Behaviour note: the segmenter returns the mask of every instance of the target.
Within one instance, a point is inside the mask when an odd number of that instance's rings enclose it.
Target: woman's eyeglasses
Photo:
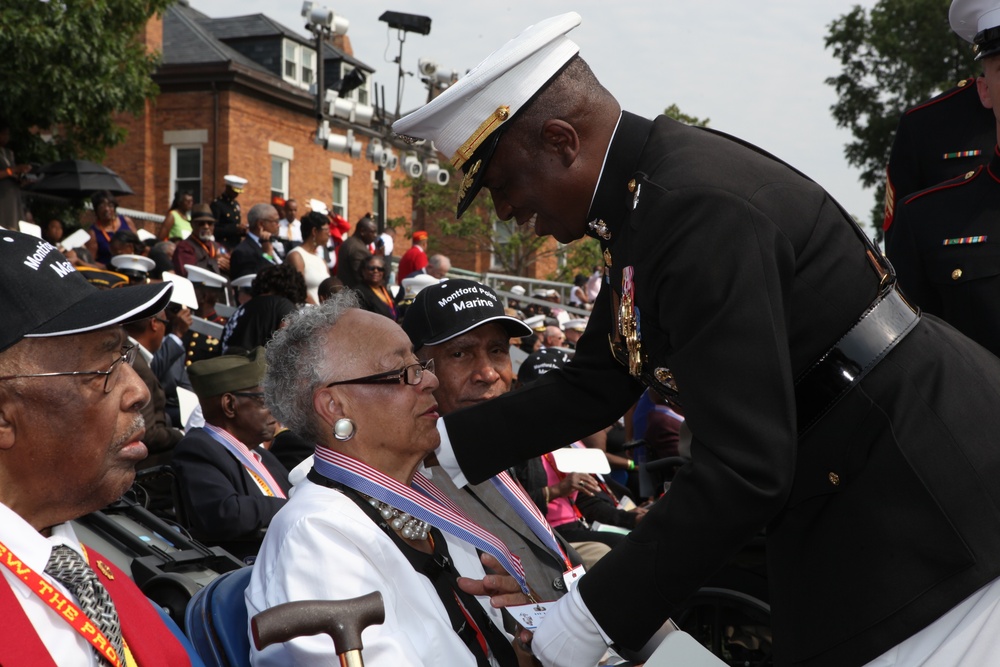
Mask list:
[[[349,380],[333,382],[325,386],[328,388],[339,385],[350,384],[404,384],[414,386],[420,384],[424,371],[434,372],[434,359],[428,359],[427,361],[411,364],[397,370]]]
[[[12,375],[0,377],[0,381],[5,380],[21,378],[53,377],[64,376],[95,375],[104,375],[104,394],[112,391],[116,385],[120,373],[114,372],[123,363],[131,367],[134,363],[137,353],[136,345],[127,344],[122,347],[120,356],[112,362],[109,368],[103,371],[78,371]]]

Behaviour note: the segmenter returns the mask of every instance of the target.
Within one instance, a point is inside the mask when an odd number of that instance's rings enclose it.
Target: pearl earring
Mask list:
[[[333,427],[333,436],[339,441],[347,441],[354,437],[356,433],[356,425],[350,418],[340,418],[335,423]]]

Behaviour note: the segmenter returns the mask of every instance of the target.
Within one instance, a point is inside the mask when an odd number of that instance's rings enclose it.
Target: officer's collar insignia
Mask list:
[[[589,221],[588,226],[591,231],[603,240],[611,240],[611,233],[610,229],[605,221],[601,219]]]
[[[460,186],[458,196],[458,200],[460,201],[464,200],[467,192],[474,182],[474,178],[482,164],[482,159],[479,159],[471,166],[465,175]]]

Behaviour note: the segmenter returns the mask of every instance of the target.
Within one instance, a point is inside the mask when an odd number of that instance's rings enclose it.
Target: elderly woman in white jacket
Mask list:
[[[359,309],[352,293],[345,290],[319,307],[304,309],[291,316],[267,348],[268,371],[264,384],[266,400],[276,418],[294,431],[317,444],[314,467],[273,520],[261,548],[246,595],[249,615],[291,600],[346,599],[379,590],[385,601],[385,622],[363,631],[365,664],[388,667],[405,665],[510,666],[535,664],[501,629],[501,617],[485,597],[479,599],[462,589],[482,591],[480,582],[456,583],[461,574],[481,581],[485,575],[478,552],[493,554],[514,577],[490,575],[484,581],[498,591],[516,591],[520,564],[495,537],[472,523],[419,473],[423,461],[439,445],[437,406],[432,392],[439,385],[431,363],[419,363],[406,334],[390,319]],[[328,635],[302,637],[252,654],[253,665],[334,664],[334,647]]]

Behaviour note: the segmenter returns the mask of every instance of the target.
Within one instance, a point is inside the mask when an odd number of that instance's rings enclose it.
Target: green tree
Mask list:
[[[880,0],[869,11],[857,6],[830,24],[825,43],[841,64],[841,73],[825,81],[837,90],[838,100],[830,109],[839,127],[849,128],[854,139],[844,147],[848,163],[861,169],[860,180],[865,187],[876,187],[871,219],[880,239],[885,191],[885,168],[900,115],[904,110],[953,85],[976,71],[971,47],[949,29],[948,16],[949,0]]]
[[[139,37],[148,19],[162,12],[173,0],[4,0],[0,5],[0,81],[4,81],[0,102],[0,117],[5,118],[12,129],[12,142],[20,161],[49,161],[70,156],[102,160],[105,149],[124,140],[124,131],[114,120],[118,113],[142,113],[145,102],[158,92],[151,78],[159,54],[148,54]],[[52,135],[51,143],[42,140],[43,135]]]
[[[708,127],[710,118],[700,119],[682,112],[676,103],[667,107],[663,113],[667,116],[673,119],[686,124],[698,127]]]

